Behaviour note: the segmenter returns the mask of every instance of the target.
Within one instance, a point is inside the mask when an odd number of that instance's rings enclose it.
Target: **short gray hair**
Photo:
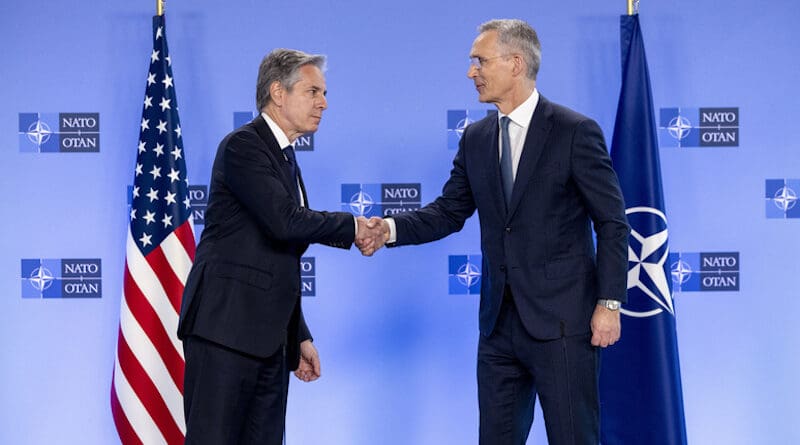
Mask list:
[[[313,65],[323,71],[325,70],[326,57],[322,55],[314,55],[296,50],[279,48],[272,51],[264,57],[260,65],[258,73],[256,97],[257,108],[260,112],[270,101],[270,85],[277,80],[289,92],[299,79],[299,71],[302,66]]]
[[[498,43],[506,48],[520,53],[525,61],[527,66],[527,77],[533,80],[535,80],[539,70],[541,61],[541,46],[536,32],[529,24],[521,20],[515,19],[494,19],[481,24],[478,28],[479,33],[483,33],[489,31],[496,31],[498,34]]]

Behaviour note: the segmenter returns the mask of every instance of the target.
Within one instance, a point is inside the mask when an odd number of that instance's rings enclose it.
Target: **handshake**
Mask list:
[[[390,231],[388,223],[381,218],[375,217],[368,219],[362,216],[357,218],[357,232],[355,241],[356,245],[364,256],[371,256],[379,249],[384,246],[389,239],[390,235]]]

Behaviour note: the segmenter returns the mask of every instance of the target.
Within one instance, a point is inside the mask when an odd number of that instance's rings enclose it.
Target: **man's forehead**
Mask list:
[[[487,31],[478,35],[474,41],[471,50],[471,55],[482,55],[479,53],[485,53],[494,49],[494,45],[496,38],[496,31]]]
[[[324,75],[321,70],[317,67],[313,65],[306,65],[301,67],[299,71],[300,75],[299,82],[305,82],[311,84],[315,86],[325,86],[325,79]]]

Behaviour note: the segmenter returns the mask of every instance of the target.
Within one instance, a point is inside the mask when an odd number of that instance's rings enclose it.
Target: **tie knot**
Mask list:
[[[509,127],[510,119],[508,116],[503,116],[501,119],[501,128],[504,130],[502,131],[507,131]]]
[[[296,159],[292,144],[282,149],[283,153],[287,160],[289,162],[292,164],[296,164]]]

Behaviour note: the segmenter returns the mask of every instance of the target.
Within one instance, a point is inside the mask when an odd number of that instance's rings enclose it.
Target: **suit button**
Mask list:
[[[502,271],[506,271],[506,266],[504,265],[500,265],[499,269]]]
[[[505,230],[508,234],[509,233],[511,232],[511,227],[506,227]]]

